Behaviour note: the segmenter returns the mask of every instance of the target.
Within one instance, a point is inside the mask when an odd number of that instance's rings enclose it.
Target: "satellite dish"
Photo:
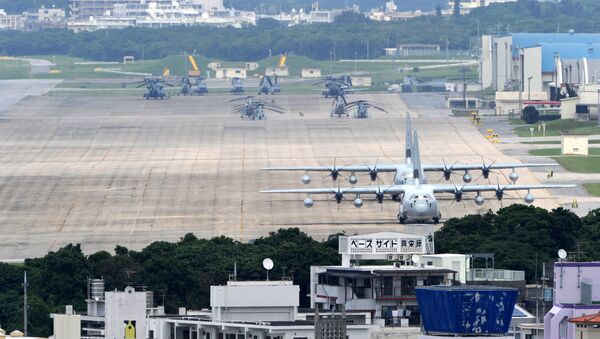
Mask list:
[[[421,257],[417,255],[413,255],[411,258],[412,261],[417,264],[419,263],[421,258],[419,258]]]
[[[558,253],[558,257],[561,259],[565,259],[567,256],[567,252],[563,249],[559,249]]]
[[[269,258],[265,258],[262,263],[263,267],[267,270],[271,270],[272,269],[274,265],[272,260]]]

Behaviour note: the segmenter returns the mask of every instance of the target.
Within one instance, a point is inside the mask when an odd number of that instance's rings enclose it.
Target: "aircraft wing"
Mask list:
[[[402,185],[394,185],[392,186],[379,187],[377,186],[353,187],[347,188],[314,188],[292,189],[286,189],[264,190],[259,193],[286,193],[309,194],[334,194],[338,193],[345,194],[375,194],[379,193],[390,194],[399,194],[404,192],[406,186]]]
[[[474,192],[493,191],[500,190],[505,191],[528,190],[542,189],[563,188],[574,188],[578,185],[570,184],[531,184],[529,185],[525,184],[515,185],[511,184],[503,185],[465,185],[461,187],[460,185],[449,185],[445,184],[439,185],[432,184],[430,185],[424,185],[430,188],[437,193],[453,193],[458,190],[465,192]]]
[[[538,163],[501,163],[497,164],[492,164],[488,165],[482,164],[423,164],[422,167],[424,171],[442,171],[446,169],[455,171],[468,170],[480,170],[484,167],[491,170],[496,169],[508,169],[519,168],[542,167],[547,167],[558,166],[558,164]]]
[[[375,170],[379,172],[395,172],[400,165],[386,164],[374,164],[373,166],[365,165],[334,166],[302,166],[280,167],[271,167],[263,168],[263,170],[274,171],[295,171],[318,172],[329,172],[333,171],[344,172],[370,172],[371,170]]]

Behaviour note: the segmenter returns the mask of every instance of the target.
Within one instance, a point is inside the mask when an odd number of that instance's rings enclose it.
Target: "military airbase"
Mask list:
[[[356,93],[353,97],[377,102],[387,107],[388,113],[374,112],[369,119],[330,118],[331,99],[322,98],[319,94],[283,94],[267,97],[284,109],[285,114],[267,113],[268,120],[252,121],[243,119],[231,109],[232,94],[214,94],[198,97],[171,97],[167,100],[145,100],[139,96],[105,97],[77,95],[47,95],[55,83],[47,82],[42,90],[21,95],[18,105],[13,102],[14,93],[2,90],[0,96],[0,149],[2,163],[0,170],[0,227],[3,231],[0,259],[11,260],[40,256],[69,243],[81,243],[85,253],[113,249],[116,243],[137,250],[156,240],[172,241],[191,231],[199,237],[228,236],[245,242],[283,227],[298,227],[318,239],[343,231],[349,234],[388,230],[403,231],[406,226],[397,223],[398,202],[388,201],[381,204],[367,202],[373,197],[363,196],[365,203],[361,209],[352,206],[352,198],[338,205],[331,197],[314,197],[314,208],[303,207],[304,195],[277,196],[258,192],[267,189],[306,187],[300,180],[302,172],[266,172],[260,168],[271,166],[392,163],[404,160],[405,114],[409,111],[413,117],[413,128],[419,132],[423,162],[442,163],[521,162],[500,152],[495,144],[489,142],[468,119],[451,117],[443,106],[443,96],[423,94]],[[492,191],[486,195],[486,203],[479,207],[473,202],[474,194],[466,194],[463,201],[455,202],[451,195],[440,195],[442,219],[481,212],[522,201],[522,192],[511,192],[501,201],[496,200]],[[571,203],[573,190],[536,190],[534,205],[550,209]],[[518,169],[521,184],[544,183],[548,168]],[[347,177],[340,177],[335,184],[327,174],[316,173],[308,186],[349,187]],[[480,178],[480,172],[472,171],[475,184],[506,184],[509,171],[491,174],[489,180]],[[443,181],[441,173],[428,173],[429,182]],[[374,185],[367,175],[359,175],[359,185]],[[462,187],[461,174],[452,175],[452,182]],[[381,186],[392,181],[391,175],[381,175]],[[39,84],[38,80],[23,80]]]

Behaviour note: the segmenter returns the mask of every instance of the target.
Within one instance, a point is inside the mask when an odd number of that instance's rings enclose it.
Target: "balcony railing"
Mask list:
[[[478,269],[472,269],[469,271],[467,271],[467,277],[468,281],[525,281],[525,271],[506,270],[496,269],[476,268]]]

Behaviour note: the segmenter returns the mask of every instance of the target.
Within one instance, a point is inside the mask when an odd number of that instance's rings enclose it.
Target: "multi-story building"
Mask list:
[[[473,268],[473,260],[482,255],[464,254],[434,254],[434,243],[431,235],[417,235],[389,232],[381,232],[340,238],[339,252],[342,256],[342,263],[338,266],[311,266],[311,307],[329,309],[338,309],[343,308],[348,311],[358,311],[369,312],[373,318],[385,324],[418,325],[420,320],[415,288],[423,286],[472,284],[483,284],[499,286],[512,286],[523,289],[525,285],[524,271],[497,270],[493,266],[484,268]],[[377,264],[370,263],[374,260],[379,260]],[[380,263],[387,260],[389,264]]]
[[[575,339],[574,335],[577,322],[569,322],[569,318],[575,318],[600,312],[600,262],[568,262],[562,261],[554,264],[554,280],[553,307],[544,318],[544,339]]]

